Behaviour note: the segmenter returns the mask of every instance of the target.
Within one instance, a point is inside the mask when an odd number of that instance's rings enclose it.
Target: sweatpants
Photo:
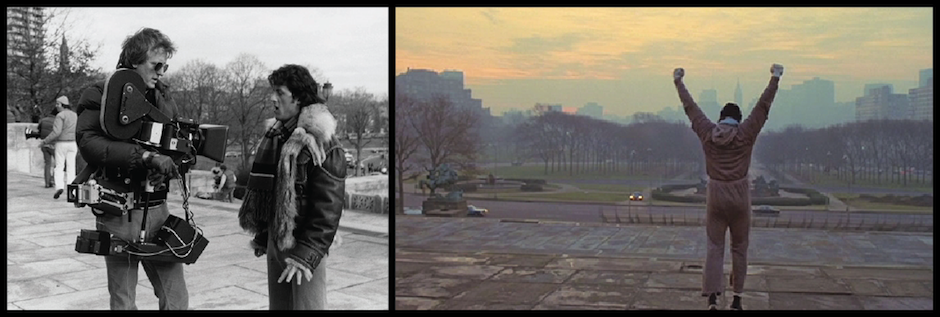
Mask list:
[[[724,289],[723,276],[723,270],[725,243],[725,233],[730,230],[731,236],[731,253],[732,261],[731,278],[732,290],[737,293],[743,292],[747,270],[747,251],[749,240],[750,218],[750,194],[748,178],[743,179],[729,182],[719,181],[713,179],[708,181],[706,197],[706,221],[707,251],[703,274],[702,296],[706,296],[712,293],[720,293]]]

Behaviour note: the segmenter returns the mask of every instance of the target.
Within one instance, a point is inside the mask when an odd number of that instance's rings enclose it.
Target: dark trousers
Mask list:
[[[50,187],[54,186],[54,176],[53,172],[55,167],[54,154],[54,147],[48,147],[44,146],[40,148],[43,154],[44,164],[44,174],[45,186]]]
[[[326,310],[326,275],[327,257],[323,258],[316,269],[312,272],[314,277],[309,281],[303,279],[301,285],[297,285],[293,278],[290,283],[283,282],[278,284],[279,277],[287,267],[285,262],[286,254],[278,250],[274,240],[275,234],[269,234],[267,250],[267,262],[269,297],[269,310]]]
[[[173,262],[141,260],[123,255],[116,256],[104,256],[106,263],[111,310],[136,310],[136,292],[138,281],[139,266],[143,266],[144,270],[154,289],[154,294],[159,300],[159,310],[187,310],[189,297],[184,278],[183,263]],[[97,217],[97,229],[107,231],[114,236],[127,241],[136,241],[139,234],[143,213],[141,209],[130,210],[132,223],[127,221],[127,216],[106,216]],[[152,241],[154,236],[169,216],[167,205],[165,204],[148,209],[147,232],[148,241]]]

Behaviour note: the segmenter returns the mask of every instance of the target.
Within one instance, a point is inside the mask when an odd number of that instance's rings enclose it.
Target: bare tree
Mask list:
[[[427,154],[426,161],[428,170],[434,169],[444,163],[454,163],[460,165],[465,165],[476,160],[480,146],[480,138],[476,131],[480,120],[478,112],[455,105],[447,96],[435,95],[428,100],[417,103],[415,120],[411,122],[420,142]]]
[[[366,92],[363,87],[356,87],[354,91],[344,90],[333,97],[331,103],[339,108],[344,118],[344,131],[349,137],[349,142],[352,144],[356,151],[355,161],[356,171],[355,175],[361,175],[361,168],[360,163],[362,159],[361,155],[362,149],[372,141],[371,136],[371,129],[374,125],[377,103],[371,93]]]
[[[25,41],[7,44],[16,46],[12,47],[23,55],[10,55],[7,59],[7,106],[18,122],[28,122],[35,116],[42,116],[52,111],[53,100],[64,95],[73,100],[78,100],[83,89],[97,81],[104,79],[99,70],[91,67],[90,62],[95,56],[99,47],[93,48],[86,39],[74,36],[78,32],[71,32],[73,22],[68,16],[68,8],[44,8],[45,13],[38,23],[44,29],[40,37],[22,36]],[[58,25],[52,25],[53,17],[63,17]]]
[[[417,152],[419,145],[418,136],[414,129],[415,111],[417,108],[416,101],[408,95],[396,91],[395,128],[395,156],[396,162],[395,167],[397,175],[398,203],[399,201],[398,212],[403,214],[403,207],[400,203],[404,201],[404,191],[403,182],[405,178],[405,174],[416,169],[417,166],[412,158]]]
[[[200,123],[227,124],[228,119],[228,95],[223,89],[228,80],[226,72],[213,64],[198,59],[189,62],[174,73],[167,76],[166,82],[174,87],[174,98],[179,107],[179,115],[184,118],[193,119]],[[228,145],[233,145],[230,140]]]
[[[269,87],[266,80],[267,70],[265,66],[257,57],[247,54],[239,54],[235,60],[227,64],[225,68],[227,81],[225,87],[232,96],[228,111],[231,117],[229,134],[234,136],[234,141],[241,146],[242,156],[241,170],[249,170],[249,159],[251,151],[256,145],[264,131],[263,122],[272,115],[273,105],[267,101],[267,91]]]

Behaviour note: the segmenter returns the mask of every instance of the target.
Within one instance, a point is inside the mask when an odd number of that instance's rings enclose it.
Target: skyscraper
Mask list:
[[[39,7],[9,7],[7,10],[7,55],[11,59],[22,58],[36,54],[35,50],[42,47],[44,36],[43,26],[44,14],[43,8]]]
[[[932,85],[932,82],[928,83],[932,78],[932,68],[928,69],[924,69],[919,72],[919,83],[918,87],[923,87],[929,84]]]
[[[713,89],[706,89],[701,92],[697,101],[699,106],[706,115],[706,116],[714,121],[718,120],[722,105],[718,103],[717,90]]]
[[[465,89],[463,85],[463,73],[460,71],[446,70],[439,74],[435,71],[420,69],[409,69],[405,73],[397,75],[395,81],[396,93],[404,93],[409,94],[412,98],[425,100],[429,99],[435,95],[442,95],[447,97],[456,105],[470,108],[488,116],[490,115],[490,108],[482,108],[482,99],[471,98],[471,89]]]
[[[856,120],[860,121],[884,119],[888,119],[897,120],[910,118],[910,100],[906,94],[893,94],[890,86],[884,85],[879,88],[875,88],[868,90],[868,95],[856,98]]]
[[[735,90],[734,95],[734,101],[739,107],[743,107],[743,103],[742,105],[743,100],[742,89],[741,91],[740,81],[738,80]]]
[[[910,112],[910,118],[914,120],[933,120],[933,96],[932,92],[933,84],[933,79],[931,76],[921,87],[910,89],[909,94],[911,111]]]

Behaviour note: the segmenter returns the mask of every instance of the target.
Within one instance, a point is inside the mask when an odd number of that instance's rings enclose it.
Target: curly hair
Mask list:
[[[146,62],[149,52],[161,49],[168,54],[168,57],[173,55],[176,51],[175,46],[168,36],[155,29],[149,28],[142,28],[133,35],[126,38],[122,44],[122,49],[117,68],[132,68],[132,65]]]
[[[273,86],[286,86],[296,100],[297,99],[301,107],[312,104],[323,103],[326,101],[318,95],[318,84],[307,69],[302,66],[291,64],[287,64],[277,69],[268,76],[268,82]]]

